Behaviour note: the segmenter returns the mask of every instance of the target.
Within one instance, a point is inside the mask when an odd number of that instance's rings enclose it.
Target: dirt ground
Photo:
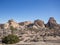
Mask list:
[[[26,43],[20,42],[22,43],[14,44],[0,44],[1,45],[60,45],[60,43],[50,42],[34,42]]]

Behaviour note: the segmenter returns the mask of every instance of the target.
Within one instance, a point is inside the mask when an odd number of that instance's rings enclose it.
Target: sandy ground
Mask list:
[[[0,44],[1,45],[60,45],[60,43],[57,43],[53,42],[55,43],[51,42],[36,42],[24,43],[22,42],[18,44]]]

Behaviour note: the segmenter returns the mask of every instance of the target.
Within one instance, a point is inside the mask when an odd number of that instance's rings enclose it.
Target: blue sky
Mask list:
[[[60,23],[60,0],[0,0],[0,23],[6,23],[9,19],[13,19],[18,22],[26,21],[30,21],[28,20],[33,21],[37,19],[40,19],[44,21],[46,24],[49,18],[49,17],[53,17],[58,21],[56,22]]]

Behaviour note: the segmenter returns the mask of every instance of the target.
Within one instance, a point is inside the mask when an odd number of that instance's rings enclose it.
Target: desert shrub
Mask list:
[[[19,42],[19,37],[18,37],[15,35],[9,35],[7,36],[2,39],[2,43],[9,44],[13,44]]]

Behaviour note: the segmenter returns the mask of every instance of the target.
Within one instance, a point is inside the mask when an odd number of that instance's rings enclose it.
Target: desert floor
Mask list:
[[[0,44],[1,45],[60,45],[60,42],[56,41],[48,41],[44,42],[42,41],[40,42],[28,42],[24,43],[26,42],[21,42],[17,44]]]

